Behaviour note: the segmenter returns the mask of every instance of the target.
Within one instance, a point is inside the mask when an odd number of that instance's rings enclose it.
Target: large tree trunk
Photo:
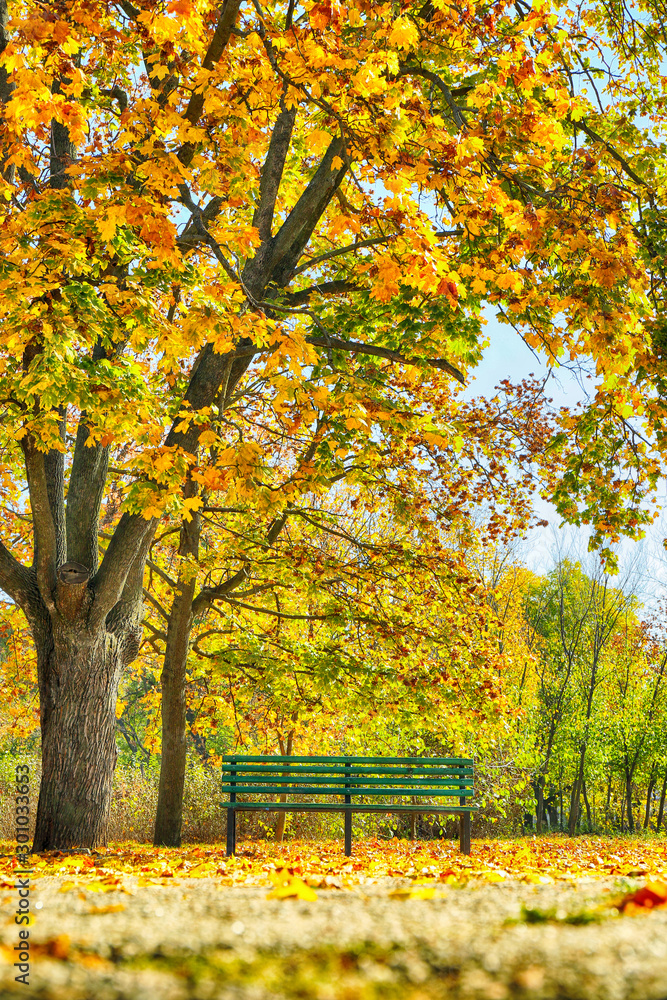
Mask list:
[[[141,613],[135,597],[115,605],[113,611],[104,618],[94,615],[95,593],[89,582],[90,570],[78,563],[65,563],[57,574],[54,600],[47,609],[42,603],[32,617],[33,631],[38,657],[42,746],[42,776],[38,803],[33,851],[79,847],[96,847],[106,843],[116,756],[116,705],[120,680],[125,665],[136,656],[139,642]],[[139,551],[140,573],[143,569],[144,547]],[[129,586],[134,591],[136,581],[133,576]]]
[[[117,754],[115,735],[116,727],[115,708],[123,665],[117,637],[108,635],[104,627],[91,633],[78,623],[58,630],[56,637],[47,634],[39,651],[40,671],[49,690],[48,701],[42,701],[42,773],[33,851],[40,851],[81,846],[96,847],[106,843],[113,777]]]

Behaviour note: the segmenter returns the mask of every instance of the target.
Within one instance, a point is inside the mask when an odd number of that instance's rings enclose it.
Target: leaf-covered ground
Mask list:
[[[412,843],[403,841],[354,843],[352,859],[345,858],[339,843],[242,844],[237,857],[228,859],[219,845],[194,845],[175,850],[123,843],[100,852],[35,856],[31,888],[31,965],[29,994],[48,1000],[164,998],[171,1000],[288,1000],[311,997],[320,1000],[501,1000],[515,996],[529,1000],[661,1000],[667,998],[667,843],[663,840],[550,839],[474,842],[471,858],[462,857],[451,842]],[[25,987],[14,982],[15,908],[12,844],[0,844],[0,902],[3,913],[0,938],[0,998],[25,995]]]
[[[224,845],[187,845],[179,849],[159,848],[129,842],[114,844],[100,851],[68,854],[57,852],[33,857],[34,878],[49,876],[65,877],[68,887],[93,883],[116,888],[127,874],[137,876],[139,885],[161,883],[176,877],[211,877],[225,885],[269,885],[271,873],[286,869],[317,886],[322,879],[334,878],[349,887],[385,877],[455,883],[476,879],[494,882],[510,878],[536,884],[581,878],[606,878],[613,876],[667,878],[667,841],[661,839],[550,838],[474,841],[470,858],[460,854],[456,845],[448,841],[415,842],[370,840],[353,843],[353,857],[345,858],[339,842],[241,843],[236,857],[226,858]],[[16,864],[11,843],[0,842],[0,875],[10,886]]]

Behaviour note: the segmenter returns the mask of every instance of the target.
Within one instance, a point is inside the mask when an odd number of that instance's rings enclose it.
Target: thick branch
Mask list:
[[[193,618],[208,607],[215,600],[221,598],[239,587],[247,580],[249,573],[248,566],[244,565],[236,574],[224,581],[216,587],[204,587],[192,603],[192,616]]]
[[[110,89],[100,89],[100,95],[107,96],[118,102],[119,108],[121,113],[127,110],[128,104],[128,97],[126,92],[117,85]]]
[[[359,285],[351,281],[343,279],[335,279],[337,280],[324,281],[301,290],[284,294],[283,297],[291,306],[296,306],[307,303],[314,294],[326,295],[341,294],[352,291],[359,290]]]
[[[261,174],[259,202],[253,217],[253,226],[257,227],[262,242],[271,239],[271,233],[276,200],[283,173],[286,158],[289,148],[297,110],[296,104],[287,109],[284,104],[284,100],[281,96],[281,110],[273,129],[267,154]]]
[[[0,588],[6,594],[28,614],[29,606],[39,601],[39,596],[34,572],[21,564],[11,553],[4,544],[0,541]]]
[[[202,64],[203,69],[210,72],[221,57],[230,39],[240,6],[240,0],[225,0],[216,29]],[[204,105],[204,89],[193,92],[184,115],[185,119],[192,125],[196,125],[201,115]],[[196,146],[192,143],[188,142],[183,145],[178,154],[179,161],[187,166],[191,161],[194,155]]]
[[[0,55],[4,50],[8,43],[7,27],[8,17],[7,3],[6,0],[0,0]],[[9,100],[13,87],[10,85],[7,72],[3,65],[0,69],[0,102],[5,103]]]
[[[34,562],[33,567],[36,573],[40,593],[45,604],[50,611],[54,608],[53,593],[55,585],[56,555],[56,533],[49,500],[45,467],[45,454],[36,449],[34,438],[27,434],[21,441],[24,452],[33,522],[34,542]]]
[[[135,659],[139,650],[142,636],[143,610],[143,587],[144,569],[156,522],[153,527],[148,531],[137,548],[132,562],[119,600],[106,617],[106,630],[118,636],[122,647],[123,661],[126,666]]]
[[[95,601],[90,615],[96,624],[105,619],[118,602],[125,599],[124,595],[126,584],[136,588],[136,580],[129,575],[134,565],[135,575],[143,574],[143,561],[140,568],[134,561],[144,552],[144,563],[150,541],[158,523],[157,519],[146,520],[141,515],[124,513],[107,548],[99,570],[91,582],[95,593]]]
[[[67,186],[67,177],[66,170],[73,162],[75,158],[75,146],[71,141],[67,127],[61,123],[53,120],[51,124],[51,138],[50,161],[49,184],[51,188],[62,189]],[[55,81],[52,89],[54,94],[60,93],[61,88],[59,81]]]
[[[267,278],[274,281],[280,287],[284,286],[291,276],[315,228],[325,211],[336,189],[342,181],[347,169],[344,163],[341,167],[333,167],[334,158],[345,158],[345,136],[337,136],[332,140],[317,170],[273,240],[266,264]],[[252,271],[252,261],[249,265]]]
[[[98,538],[99,518],[108,468],[109,448],[97,444],[92,447],[85,445],[90,433],[84,423],[86,414],[83,414],[78,428],[67,499],[66,522],[67,544],[67,559],[87,565],[93,575],[97,572],[99,556]]]
[[[45,471],[48,496],[54,524],[56,544],[56,565],[60,566],[67,560],[65,528],[64,486],[65,457],[64,452],[53,449],[45,455]],[[60,410],[61,416],[59,427],[61,441],[65,442],[66,418],[65,408],[63,406]]]

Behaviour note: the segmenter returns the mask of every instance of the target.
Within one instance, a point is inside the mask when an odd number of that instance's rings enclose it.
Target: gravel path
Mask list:
[[[512,881],[437,888],[435,898],[402,898],[392,893],[409,882],[387,878],[354,890],[319,889],[317,901],[266,899],[267,888],[224,886],[212,879],[179,879],[168,885],[139,886],[131,876],[122,879],[129,891],[95,892],[83,888],[62,892],[62,878],[48,877],[33,883],[30,902],[37,919],[30,929],[30,986],[16,983],[12,949],[19,939],[13,917],[17,893],[1,889],[0,998],[37,997],[52,1000],[293,1000],[506,1000],[667,1000],[667,908],[633,916],[621,916],[612,906],[629,886],[628,881],[578,880],[576,884],[529,885]]]

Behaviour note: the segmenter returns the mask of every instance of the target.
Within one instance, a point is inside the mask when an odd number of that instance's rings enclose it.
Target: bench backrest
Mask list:
[[[230,754],[222,757],[222,791],[234,800],[237,794],[339,795],[362,796],[383,795],[432,797],[437,796],[455,796],[461,800],[473,795],[473,760],[461,758],[389,757],[351,757],[242,756]]]

